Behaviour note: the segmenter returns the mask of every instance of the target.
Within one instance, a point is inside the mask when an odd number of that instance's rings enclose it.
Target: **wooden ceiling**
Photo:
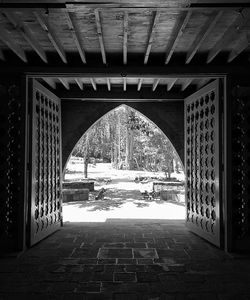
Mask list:
[[[177,64],[190,65],[197,63],[208,65],[218,61],[222,64],[227,65],[243,60],[248,64],[250,36],[250,10],[249,1],[234,2],[230,1],[191,1],[185,0],[147,1],[136,1],[115,0],[110,2],[100,0],[95,2],[79,1],[70,2],[60,1],[20,1],[16,4],[11,1],[0,2],[0,58],[2,67],[11,64],[14,56],[9,53],[13,53],[26,65],[52,65],[56,59],[63,65],[70,65],[74,57],[74,64],[85,66],[89,66],[93,64],[102,64],[107,66],[114,63],[122,65],[135,64],[147,65],[153,64],[157,59],[157,64],[164,66]],[[135,78],[43,78],[53,88],[60,84],[67,89],[73,84],[77,85],[81,90],[86,85],[91,85],[95,91],[98,85],[106,84],[109,91],[113,85],[119,85],[126,89],[127,84],[137,85],[137,91],[144,85],[151,85],[154,91],[158,85],[166,85],[168,91],[175,85],[179,85],[182,91],[190,85],[202,86],[204,79],[192,78],[146,78]]]

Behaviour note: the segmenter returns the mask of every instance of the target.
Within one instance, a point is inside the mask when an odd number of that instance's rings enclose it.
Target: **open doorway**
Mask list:
[[[163,132],[151,121],[136,110],[127,105],[122,105],[108,113],[96,122],[80,139],[72,152],[64,171],[63,194],[63,217],[65,222],[104,222],[110,219],[159,219],[163,220],[174,219],[185,220],[185,177],[182,163],[173,145]]]
[[[206,78],[206,85],[201,79],[202,88],[197,91],[198,85],[192,85],[186,93],[187,84],[193,81],[189,79],[181,80],[182,84],[177,86],[177,94],[172,98],[168,98],[160,91],[155,99],[152,94],[160,80],[154,85],[150,95],[143,94],[141,100],[139,92],[141,87],[141,83],[139,79],[136,91],[134,83],[138,81],[132,81],[130,95],[126,90],[126,84],[119,99],[113,92],[108,100],[101,98],[84,98],[82,91],[74,96],[57,91],[57,85],[50,85],[56,89],[54,93],[45,86],[43,77],[39,82],[32,77],[30,86],[30,99],[31,113],[30,132],[30,158],[32,169],[30,180],[29,224],[31,245],[35,243],[57,230],[62,225],[62,179],[61,166],[65,164],[76,143],[84,133],[103,116],[123,103],[129,103],[125,108],[131,112],[131,118],[127,117],[127,123],[132,120],[130,126],[134,125],[137,131],[136,119],[142,119],[141,123],[147,124],[148,120],[136,112],[137,109],[155,123],[169,137],[180,157],[185,163],[187,182],[185,192],[185,217],[187,226],[194,232],[220,247],[221,241],[222,201],[221,176],[221,128],[222,122],[220,106],[223,100],[223,83],[221,79]],[[118,169],[124,165],[128,168],[140,167],[139,160],[132,157],[118,163]],[[146,206],[153,196],[153,189],[141,195],[145,205],[141,201],[137,207],[140,211],[142,206]],[[59,82],[64,82],[66,89],[70,90],[70,83],[65,79]],[[96,92],[96,84],[90,77],[94,91]],[[164,200],[163,190],[160,194],[160,200]],[[165,217],[167,210],[161,210]],[[142,152],[143,147],[139,147],[139,153]],[[136,111],[126,108],[131,106]],[[142,183],[138,180],[132,184]],[[120,89],[120,84],[115,88]],[[61,115],[62,117],[62,130],[61,127]],[[135,175],[132,180],[136,181]]]

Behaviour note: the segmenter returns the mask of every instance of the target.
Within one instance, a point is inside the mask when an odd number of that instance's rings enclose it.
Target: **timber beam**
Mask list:
[[[146,66],[103,66],[89,67],[85,66],[81,67],[71,67],[67,66],[53,67],[46,65],[38,67],[36,66],[24,66],[12,67],[12,66],[0,68],[0,73],[22,73],[32,77],[72,77],[76,78],[79,77],[88,78],[92,77],[99,78],[105,77],[106,78],[114,78],[120,77],[127,78],[131,77],[136,78],[185,78],[189,77],[194,78],[219,77],[223,77],[229,74],[236,75],[250,76],[250,71],[247,66],[217,65],[204,65],[194,66],[188,65],[155,67],[144,65]]]
[[[179,93],[171,92],[167,92],[165,86],[159,87],[158,85],[157,91],[153,91],[151,86],[142,87],[138,93],[137,89],[137,85],[132,86],[128,86],[125,92],[122,87],[112,87],[112,91],[108,91],[106,85],[99,85],[97,91],[93,91],[93,87],[92,89],[91,86],[87,86],[82,92],[78,87],[72,85],[69,90],[65,90],[65,89],[58,85],[56,92],[54,91],[58,97],[62,100],[70,100],[89,101],[87,100],[96,101],[110,101],[114,102],[135,101],[139,102],[158,101],[163,102],[168,101],[183,101],[186,94],[181,92]]]

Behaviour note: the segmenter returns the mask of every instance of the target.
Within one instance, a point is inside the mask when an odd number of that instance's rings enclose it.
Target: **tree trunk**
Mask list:
[[[87,131],[86,136],[85,144],[84,159],[84,178],[88,178],[88,171],[89,155],[89,134]]]

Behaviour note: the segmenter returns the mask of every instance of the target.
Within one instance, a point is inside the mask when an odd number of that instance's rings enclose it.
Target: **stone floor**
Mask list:
[[[250,299],[250,259],[233,258],[188,231],[182,221],[151,221],[130,222],[82,223],[66,223],[62,229],[16,258],[0,258],[0,299],[59,299],[63,300],[80,299],[87,299],[142,300],[149,299],[153,300],[212,299],[224,300],[229,299]]]

